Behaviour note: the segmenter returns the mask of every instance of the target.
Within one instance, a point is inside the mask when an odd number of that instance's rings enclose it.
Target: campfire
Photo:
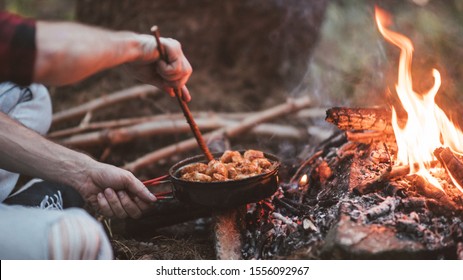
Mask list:
[[[315,149],[306,158],[290,181],[270,200],[248,208],[246,216],[247,224],[243,254],[245,258],[272,258],[280,256],[291,256],[295,258],[351,258],[372,259],[397,258],[401,259],[416,258],[463,258],[463,189],[462,132],[434,101],[441,83],[441,75],[433,68],[434,85],[425,93],[417,93],[413,88],[411,71],[413,43],[406,37],[387,28],[392,18],[384,11],[376,7],[375,13],[378,29],[385,39],[400,49],[398,78],[395,90],[403,108],[332,108],[327,111],[326,121],[334,124],[342,131]]]

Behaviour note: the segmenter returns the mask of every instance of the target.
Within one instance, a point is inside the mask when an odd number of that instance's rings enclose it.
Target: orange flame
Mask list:
[[[404,109],[408,115],[407,123],[402,129],[398,124],[398,118],[395,108],[392,108],[392,123],[398,147],[397,164],[410,165],[410,174],[417,174],[427,179],[429,183],[443,191],[443,189],[437,179],[430,174],[431,162],[436,159],[433,153],[435,149],[443,146],[451,148],[455,152],[460,154],[463,150],[463,133],[448,118],[444,112],[435,102],[435,97],[441,85],[441,77],[439,71],[432,69],[432,73],[434,78],[434,85],[426,92],[421,94],[414,92],[411,74],[411,70],[413,50],[413,45],[410,39],[401,34],[392,31],[386,28],[391,23],[391,19],[388,13],[375,6],[375,15],[378,28],[381,33],[387,41],[400,48],[400,53],[398,79],[396,86],[396,91]],[[456,187],[463,192],[463,188],[453,180]]]

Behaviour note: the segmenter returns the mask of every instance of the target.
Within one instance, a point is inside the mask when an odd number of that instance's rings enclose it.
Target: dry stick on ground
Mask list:
[[[179,119],[175,120],[170,120],[152,121],[121,128],[99,131],[76,135],[56,141],[61,144],[69,147],[80,148],[103,144],[108,145],[114,145],[129,142],[135,139],[139,139],[143,137],[149,137],[155,135],[183,133],[190,131],[190,128],[184,119]],[[206,119],[197,119],[197,123],[202,129],[207,130],[216,129],[224,126],[225,124],[222,119],[214,118],[210,118]]]
[[[311,103],[310,99],[307,97],[296,99],[292,99],[285,103],[257,113],[246,118],[240,123],[228,126],[203,135],[206,140],[211,139],[218,135],[223,135],[230,138],[235,137],[248,130],[260,123],[285,115],[299,111],[301,109],[309,107]],[[197,147],[196,139],[191,138],[190,139],[179,142],[148,154],[132,162],[126,164],[123,168],[133,172],[138,170],[159,160]]]
[[[111,120],[89,123],[85,126],[81,126],[81,125],[51,132],[46,136],[51,139],[55,139],[67,137],[85,132],[90,131],[105,129],[110,129],[114,128],[134,125],[146,122],[164,120],[184,119],[183,113],[170,113],[166,114],[122,119]],[[227,119],[236,120],[240,120],[253,113],[223,113],[203,112],[193,113],[194,118],[209,118],[218,116]]]
[[[190,131],[188,124],[182,119],[165,120],[152,119],[152,120],[131,126],[113,129],[107,129],[83,134],[79,134],[61,139],[55,139],[56,142],[69,147],[80,148],[84,148],[97,145],[115,145],[132,141],[133,140],[156,135],[181,133],[185,133]],[[304,132],[294,127],[286,125],[270,124],[260,124],[252,129],[252,133],[284,138],[300,139],[304,136]],[[200,129],[205,131],[238,124],[238,121],[232,121],[217,117],[211,117],[209,118],[197,118],[196,122]]]
[[[115,92],[93,100],[89,102],[73,108],[63,111],[57,113],[53,115],[52,124],[55,125],[62,122],[81,117],[89,112],[93,111],[97,109],[109,106],[129,99],[145,97],[150,94],[154,94],[160,92],[160,90],[153,86],[149,85],[139,85],[130,88]]]
[[[183,118],[183,114],[164,114],[166,115],[161,115],[142,117],[130,118],[114,120],[105,121],[97,122],[90,123],[84,127],[78,126],[55,131],[48,134],[47,137],[50,139],[57,139],[71,136],[80,134],[84,132],[95,130],[110,129],[135,125],[142,123],[150,122],[154,121],[171,120]]]
[[[156,115],[150,116],[111,120],[96,122],[91,122],[84,126],[77,126],[54,131],[49,133],[47,137],[55,140],[61,138],[67,137],[85,132],[106,129],[129,126],[157,120],[164,120],[183,119],[184,115],[181,113],[167,113],[169,114]],[[218,117],[233,121],[239,121],[256,113],[253,112],[237,112],[233,113],[219,112],[191,112],[195,118],[209,118]],[[311,119],[325,116],[326,108],[310,108],[299,111],[295,116],[296,118],[305,119]],[[286,128],[283,126],[276,126],[277,130],[277,136],[281,136],[286,135],[290,138],[294,138],[301,133],[296,131],[295,128],[288,126]],[[268,132],[271,127],[260,125],[255,133],[260,134],[268,134]],[[286,130],[282,133],[279,129],[283,129]]]

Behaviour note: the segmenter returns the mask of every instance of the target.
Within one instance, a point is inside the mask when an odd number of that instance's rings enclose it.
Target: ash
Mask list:
[[[255,204],[249,204],[244,220],[242,255],[243,259],[463,259],[463,201],[461,193],[452,186],[448,177],[443,173],[438,177],[444,188],[445,193],[435,190],[414,175],[408,175],[387,179],[383,175],[389,170],[395,149],[395,143],[376,142],[369,144],[350,143],[342,137],[334,137],[305,156],[306,161],[300,163],[301,167],[287,183],[283,183],[273,197]],[[302,174],[307,174],[309,179],[307,185],[301,187],[298,181]]]

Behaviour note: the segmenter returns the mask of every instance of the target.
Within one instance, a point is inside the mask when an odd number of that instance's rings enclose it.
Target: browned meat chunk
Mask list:
[[[206,173],[206,172],[208,165],[204,163],[194,163],[184,166],[180,171],[182,175],[187,173],[191,173],[195,171],[202,173]]]
[[[211,176],[201,173],[197,171],[193,171],[193,172],[182,175],[181,179],[189,181],[202,182],[211,182],[212,180]]]
[[[204,163],[196,163],[185,166],[181,171],[181,178],[188,181],[205,182],[209,182],[233,180],[237,180],[246,178],[269,172],[272,170],[272,162],[265,157],[263,152],[255,150],[248,150],[242,155],[237,151],[232,151],[228,150],[223,153],[219,160],[215,159],[206,164]]]
[[[241,161],[242,159],[242,158],[241,154],[237,151],[233,151],[227,150],[227,152],[226,150],[222,156],[221,155],[220,161],[224,163],[237,162]]]
[[[220,161],[217,160],[213,160],[209,162],[208,165],[207,169],[205,173],[210,176],[211,176],[215,173],[217,173],[221,175],[226,178],[228,178],[228,171],[225,165],[225,164]]]
[[[244,154],[244,158],[250,161],[251,161],[255,160],[253,159],[264,158],[264,155],[262,151],[252,150],[247,150]]]

